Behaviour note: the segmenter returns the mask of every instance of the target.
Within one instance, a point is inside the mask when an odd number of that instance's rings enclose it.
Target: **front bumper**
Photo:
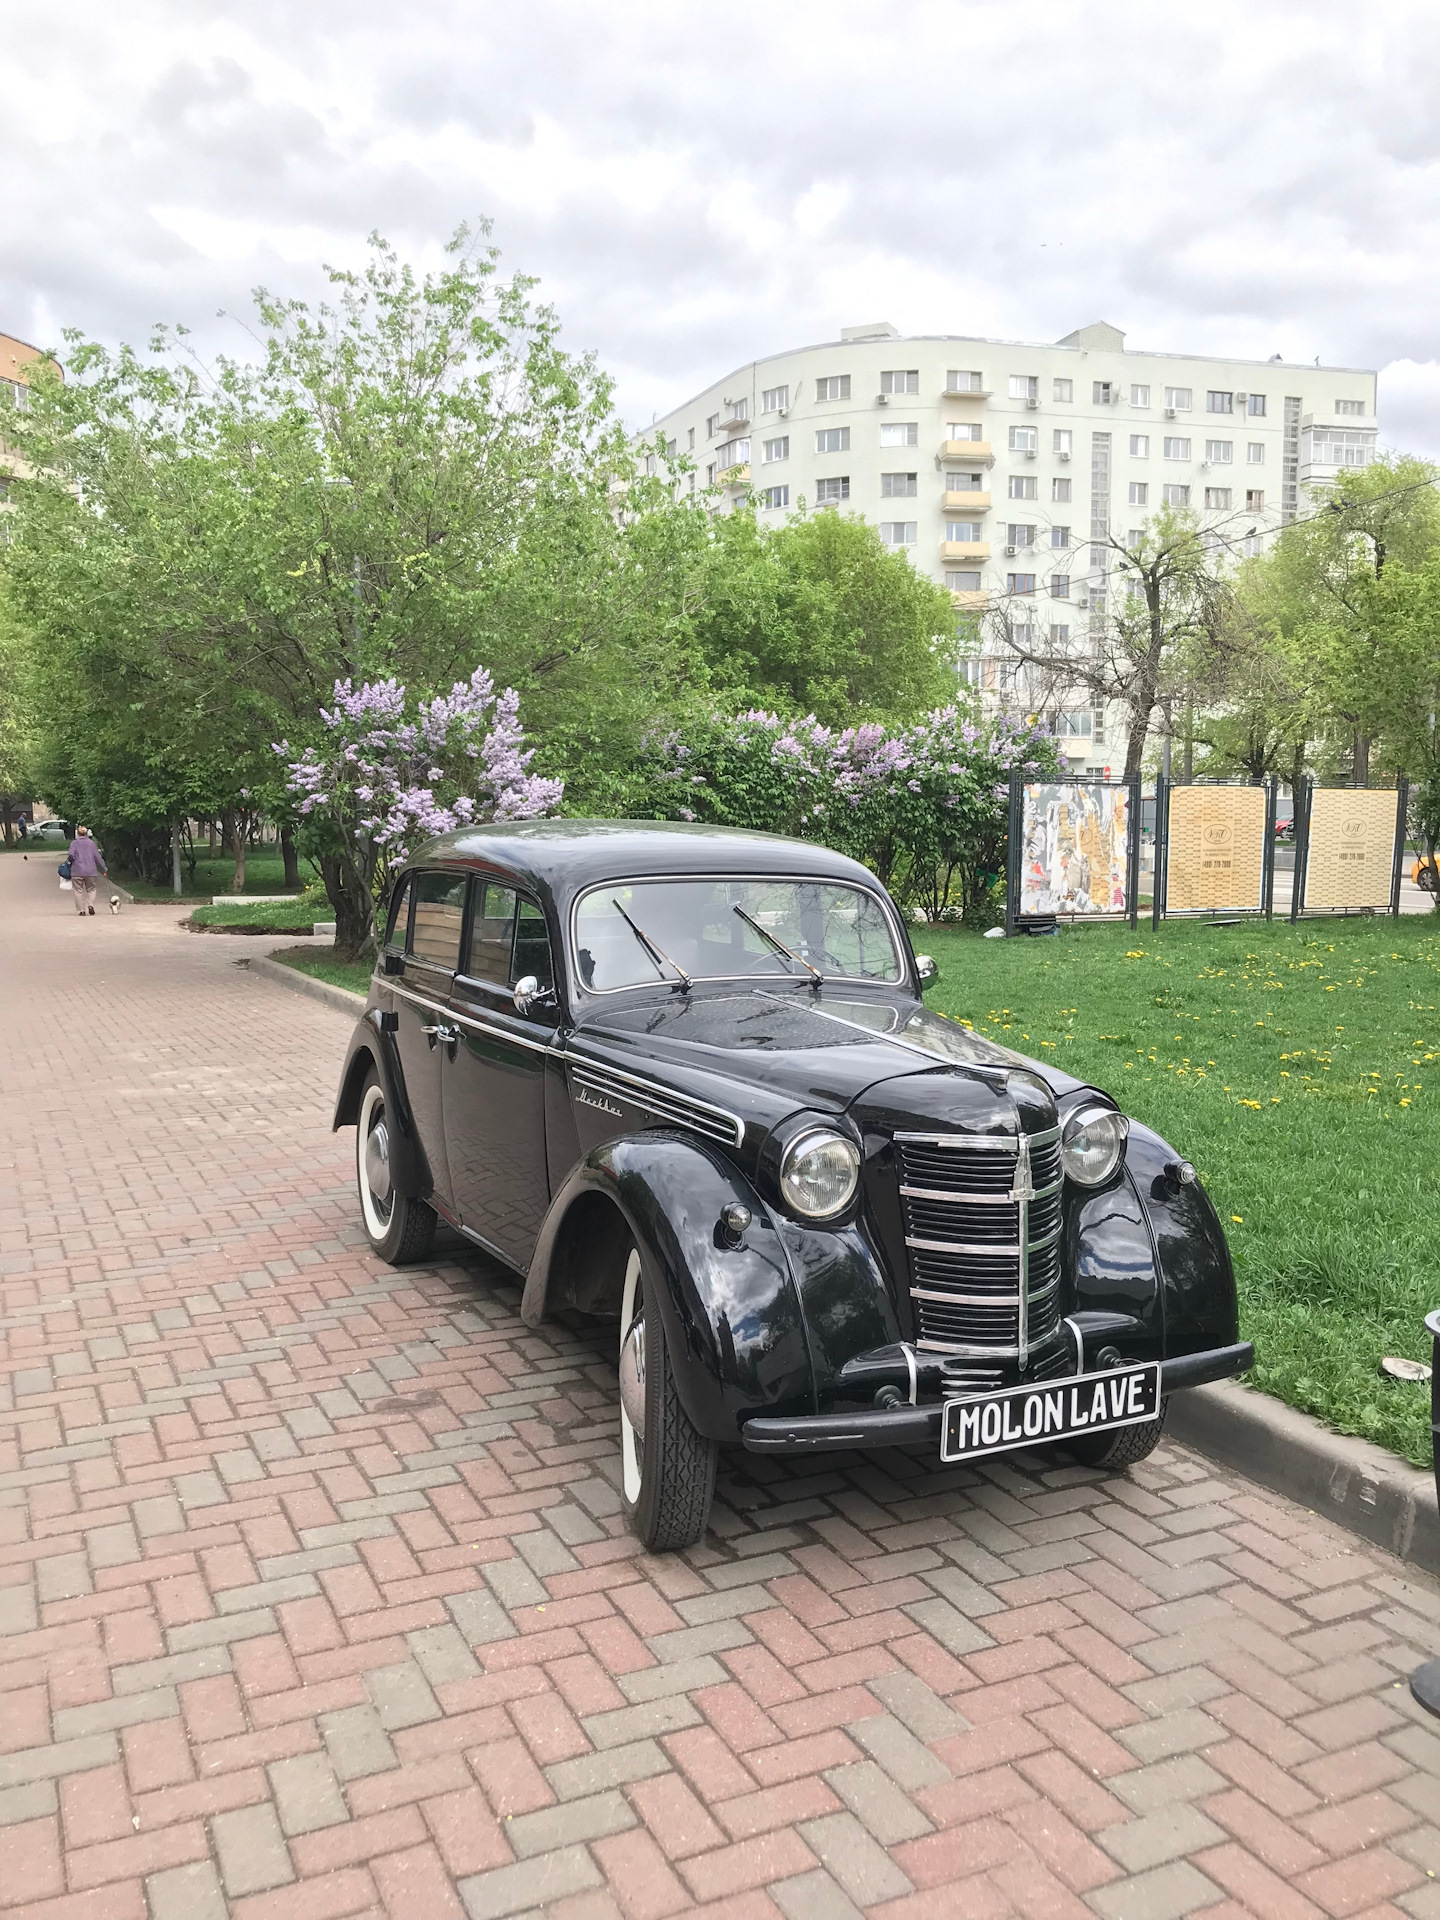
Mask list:
[[[943,1403],[924,1404],[840,1414],[810,1415],[789,1418],[762,1416],[746,1421],[741,1436],[746,1449],[767,1453],[802,1453],[837,1450],[870,1450],[918,1444],[938,1447]],[[1161,1395],[1243,1374],[1254,1364],[1253,1344],[1239,1344],[1181,1356],[1162,1362]]]

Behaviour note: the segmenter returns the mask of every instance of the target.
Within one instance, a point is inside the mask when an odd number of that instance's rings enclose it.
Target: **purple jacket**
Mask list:
[[[69,853],[72,880],[94,878],[107,871],[98,847],[91,836],[78,836],[71,842]]]

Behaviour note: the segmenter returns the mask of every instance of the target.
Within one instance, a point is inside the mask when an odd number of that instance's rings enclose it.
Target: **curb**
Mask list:
[[[291,990],[318,1000],[332,1009],[355,1018],[364,1011],[366,1000],[363,996],[321,980],[263,956],[237,960],[235,964]]]
[[[1336,1433],[1311,1416],[1235,1382],[1223,1382],[1178,1393],[1171,1402],[1166,1435],[1357,1534],[1403,1560],[1433,1573],[1440,1573],[1440,1521],[1434,1477],[1372,1442]]]

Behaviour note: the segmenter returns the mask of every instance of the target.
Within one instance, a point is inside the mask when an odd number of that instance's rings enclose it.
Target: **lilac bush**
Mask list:
[[[1056,743],[1046,730],[1007,714],[985,723],[952,705],[900,726],[869,722],[842,731],[825,727],[812,716],[791,720],[759,709],[731,716],[712,715],[650,741],[646,753],[651,810],[664,817],[729,824],[821,841],[862,861],[902,898],[932,914],[981,914],[993,875],[1003,871],[1008,781],[1013,768],[1032,778],[1050,776],[1060,767]]]
[[[284,740],[274,750],[287,764],[286,780],[300,818],[319,855],[328,893],[337,915],[337,948],[360,952],[373,941],[374,906],[386,898],[398,867],[424,840],[474,822],[536,818],[556,811],[564,784],[530,772],[534,749],[525,747],[515,690],[497,695],[489,671],[479,666],[469,679],[430,699],[413,699],[395,678],[354,687],[349,679],[335,682],[333,707],[319,709],[326,738],[296,755]]]

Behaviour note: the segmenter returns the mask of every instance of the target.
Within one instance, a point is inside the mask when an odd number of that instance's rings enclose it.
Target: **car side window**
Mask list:
[[[412,876],[406,875],[392,900],[385,945],[401,949],[405,947],[408,935],[409,916]]]
[[[466,875],[433,871],[417,874],[412,881],[413,909],[409,952],[416,960],[452,971],[458,969],[467,885]]]
[[[534,976],[541,989],[550,989],[554,983],[549,937],[543,912],[536,901],[522,895],[519,899],[512,971],[510,977],[511,985],[527,976]]]
[[[473,916],[469,959],[467,970],[469,977],[502,985],[509,982],[516,909],[516,891],[491,880],[477,881],[475,911]]]

